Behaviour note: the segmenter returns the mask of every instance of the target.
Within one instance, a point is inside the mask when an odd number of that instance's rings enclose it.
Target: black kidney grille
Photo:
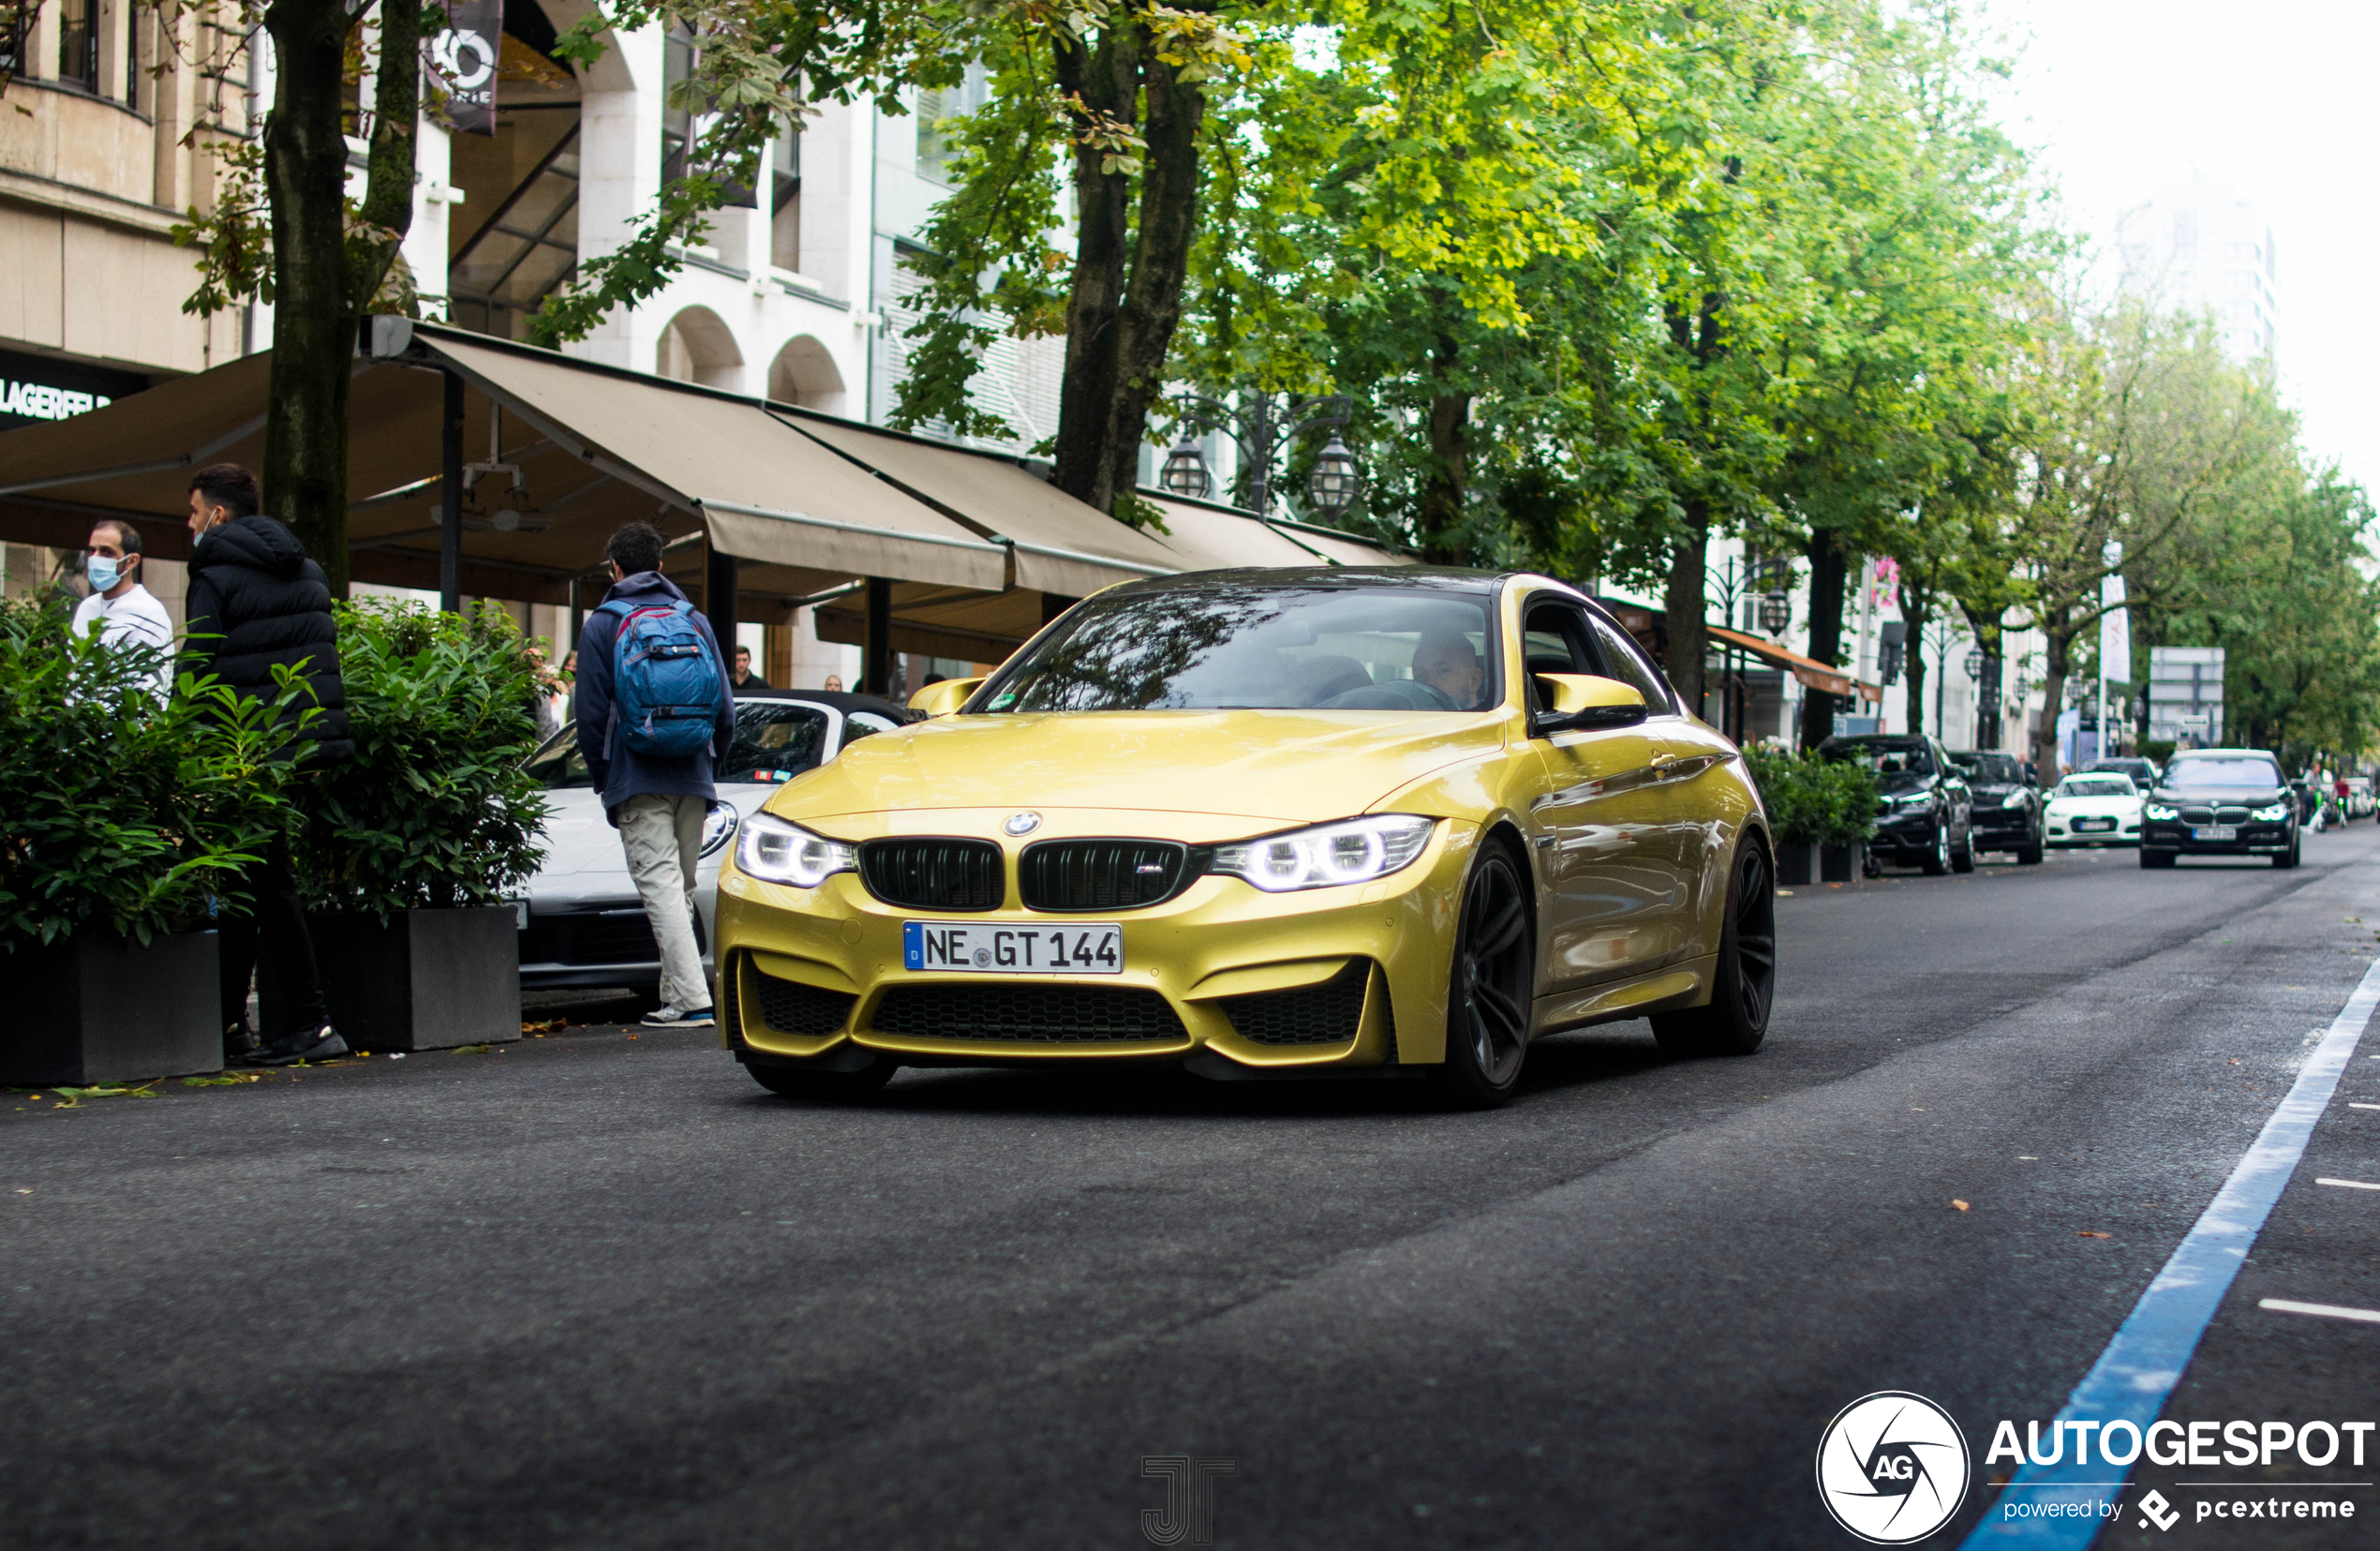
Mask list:
[[[1086,912],[1131,909],[1159,902],[1176,893],[1187,879],[1187,848],[1177,843],[1143,840],[1082,839],[1042,842],[1025,848],[1019,865],[1019,895],[1028,909],[1056,912]]]
[[[1355,1038],[1360,1026],[1370,967],[1368,960],[1352,962],[1332,979],[1314,986],[1220,999],[1218,1004],[1241,1037],[1257,1043],[1278,1046],[1343,1043]]]
[[[835,1033],[843,1029],[856,996],[788,980],[755,972],[751,977],[763,1022],[774,1032],[811,1038]]]
[[[1148,989],[1047,984],[1005,986],[971,982],[894,986],[878,1003],[870,1022],[876,1032],[905,1036],[984,1041],[1081,1043],[1184,1039],[1187,1034],[1179,1017],[1162,994]]]
[[[859,848],[859,870],[868,891],[885,902],[914,909],[958,912],[992,910],[1001,906],[1004,897],[1003,855],[998,845],[987,841],[949,838],[901,838],[864,842]]]
[[[2182,822],[2199,825],[2209,825],[2215,822],[2215,812],[2213,808],[2203,806],[2190,806],[2180,809],[2180,815]]]
[[[2250,810],[2243,806],[2237,807],[2225,806],[2218,809],[2215,815],[2215,823],[2223,825],[2239,825],[2248,822]]]

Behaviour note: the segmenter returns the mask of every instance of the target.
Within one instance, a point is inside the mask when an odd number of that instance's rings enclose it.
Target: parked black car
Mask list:
[[[1981,751],[1951,753],[1948,758],[1965,777],[1971,795],[1972,849],[2012,852],[2020,864],[2032,865],[2042,862],[2045,842],[2045,799],[2029,774],[2030,766],[2009,753]]]
[[[2142,868],[2170,868],[2180,855],[2268,856],[2274,867],[2297,867],[2301,853],[2300,805],[2270,753],[2251,748],[2177,752],[2144,805],[2140,855]]]
[[[1876,835],[1867,843],[1872,861],[1919,867],[1928,873],[1973,871],[1974,855],[1970,788],[1960,771],[1936,739],[1919,735],[1867,735],[1830,738],[1819,747],[1821,757],[1835,760],[1861,760],[1875,773],[1880,792]]]
[[[2112,772],[2125,774],[2142,793],[2153,790],[2159,780],[2159,770],[2155,764],[2145,757],[2130,756],[2111,756],[2096,760],[2082,769],[2087,772]]]

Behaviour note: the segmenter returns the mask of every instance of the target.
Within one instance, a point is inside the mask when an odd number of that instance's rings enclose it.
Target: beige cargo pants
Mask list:
[[[702,838],[709,803],[700,796],[644,794],[629,798],[617,810],[618,828],[629,868],[660,948],[660,999],[684,1012],[710,1007],[712,1002],[693,929],[694,891]]]

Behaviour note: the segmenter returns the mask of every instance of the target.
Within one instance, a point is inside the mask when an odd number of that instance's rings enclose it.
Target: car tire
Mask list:
[[[846,1102],[870,1096],[881,1090],[900,1067],[896,1062],[879,1057],[870,1066],[856,1071],[816,1070],[783,1065],[747,1065],[746,1069],[755,1081],[780,1097],[823,1102]]]
[[[2016,848],[2015,856],[2018,865],[2040,865],[2045,859],[2045,836],[2042,828],[2037,827],[2033,831],[2029,842]]]
[[[2139,853],[2139,866],[2145,870],[2172,869],[2176,862],[2176,854],[2169,851],[2159,851],[2143,848]]]
[[[1937,829],[1932,851],[1921,865],[1924,874],[1935,876],[1943,875],[1950,872],[1952,864],[1947,819]]]
[[[1485,1109],[1507,1104],[1515,1096],[1525,1057],[1534,992],[1535,936],[1527,873],[1505,844],[1493,841],[1483,846],[1465,887],[1450,970],[1445,1058],[1435,1079],[1439,1098],[1450,1108]]]
[[[1653,1015],[1650,1022],[1662,1053],[1676,1058],[1749,1055],[1763,1044],[1774,999],[1776,958],[1775,886],[1767,853],[1757,836],[1747,835],[1740,846],[1731,882],[1709,1004],[1703,1007]]]
[[[2273,866],[2278,869],[2297,868],[2300,863],[2301,856],[2301,843],[2294,835],[2288,851],[2274,856],[2271,859]]]
[[[1953,853],[1951,860],[1952,871],[1958,873],[1971,873],[1976,868],[1976,853],[1971,828],[1965,833],[1959,847]]]

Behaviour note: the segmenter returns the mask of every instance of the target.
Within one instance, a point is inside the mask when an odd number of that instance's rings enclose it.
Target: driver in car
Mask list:
[[[1478,654],[1465,635],[1450,631],[1434,631],[1423,635],[1417,646],[1410,665],[1412,679],[1443,695],[1454,710],[1475,710],[1483,684],[1483,674]]]

